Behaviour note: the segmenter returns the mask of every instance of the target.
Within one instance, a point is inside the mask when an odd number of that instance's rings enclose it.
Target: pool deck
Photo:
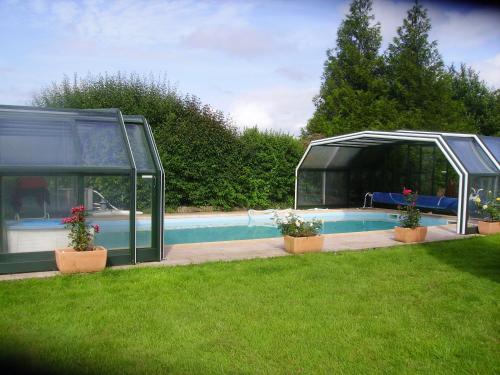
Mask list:
[[[184,244],[166,246],[167,256],[164,261],[112,267],[112,269],[124,269],[136,267],[148,267],[177,266],[222,261],[231,261],[260,258],[268,258],[284,256],[294,256],[284,251],[282,238],[268,238],[262,239]],[[402,243],[394,241],[394,230],[382,230],[378,231],[360,232],[333,234],[325,234],[324,252],[353,251],[402,245]],[[469,238],[470,236],[459,235],[455,232],[456,224],[428,227],[427,242]],[[49,271],[18,274],[0,275],[0,280],[10,280],[51,277],[58,275],[59,271]]]
[[[193,244],[181,244],[166,246],[167,254],[167,259],[155,264],[176,265],[194,264],[217,261],[227,261],[258,258],[264,258],[293,255],[284,251],[283,238],[269,238],[263,239],[201,243]],[[324,252],[350,251],[403,245],[394,239],[394,231],[391,229],[378,231],[325,234]],[[456,233],[454,224],[440,226],[428,227],[428,233],[425,242],[429,242],[464,238],[468,237]]]

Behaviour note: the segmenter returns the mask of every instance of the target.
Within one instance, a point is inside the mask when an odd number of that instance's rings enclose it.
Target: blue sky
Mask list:
[[[229,114],[240,128],[256,125],[261,128],[280,130],[297,135],[314,111],[312,99],[319,89],[326,48],[334,47],[337,28],[348,8],[348,1],[184,1],[92,0],[88,1],[26,0],[0,0],[0,42],[3,50],[0,56],[0,104],[29,104],[34,93],[54,81],[60,81],[64,74],[85,76],[89,73],[122,72],[164,76],[181,92],[197,95],[204,102]],[[432,38],[438,40],[440,52],[447,64],[465,62],[478,70],[490,86],[500,88],[500,12],[479,7],[426,2],[433,24]],[[392,38],[411,4],[405,1],[374,0],[375,19],[381,23],[384,49]]]

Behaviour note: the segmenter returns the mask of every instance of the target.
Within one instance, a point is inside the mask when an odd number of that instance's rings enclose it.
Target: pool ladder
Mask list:
[[[373,208],[373,194],[369,192],[367,192],[364,197],[364,201],[362,209],[363,208]],[[367,207],[367,204],[368,198],[370,203],[369,207]]]

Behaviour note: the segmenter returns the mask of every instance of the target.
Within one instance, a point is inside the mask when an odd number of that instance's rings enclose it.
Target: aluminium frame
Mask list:
[[[319,146],[333,144],[339,147],[343,147],[342,143],[346,141],[358,141],[366,147],[374,144],[373,140],[377,139],[391,141],[424,142],[432,143],[436,145],[459,176],[458,210],[457,213],[457,224],[456,233],[465,235],[467,230],[468,210],[467,204],[468,200],[468,185],[469,173],[463,164],[447,143],[443,136],[456,136],[474,138],[489,158],[493,161],[495,166],[500,170],[498,163],[489,150],[476,135],[411,131],[405,131],[386,132],[380,131],[365,131],[343,135],[312,141],[307,148],[295,170],[295,185],[294,208],[297,209],[298,197],[298,174],[301,166],[309,153],[314,146]],[[368,144],[363,143],[363,138],[369,138]],[[329,162],[333,161],[334,155],[330,158]]]

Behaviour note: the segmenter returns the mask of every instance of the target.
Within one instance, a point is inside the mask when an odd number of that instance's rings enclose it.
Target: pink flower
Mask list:
[[[71,209],[71,213],[73,214],[82,213],[85,211],[85,207],[82,205],[78,206],[76,206]]]
[[[95,231],[95,233],[99,233],[100,229],[100,226],[98,224],[94,224],[96,225],[93,225],[93,227]]]
[[[65,224],[69,224],[73,223],[77,221],[77,217],[73,216],[70,217],[64,218],[63,217],[62,223]]]
[[[412,191],[413,190],[404,188],[403,191],[403,195],[406,196],[412,193]]]

